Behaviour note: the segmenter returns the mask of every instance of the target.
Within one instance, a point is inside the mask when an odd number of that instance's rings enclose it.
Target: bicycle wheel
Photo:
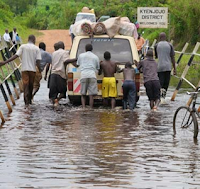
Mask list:
[[[173,122],[173,126],[174,134],[178,133],[175,131],[179,131],[184,137],[189,137],[187,136],[193,135],[194,138],[197,138],[198,134],[198,124],[197,119],[194,111],[193,113],[190,108],[186,106],[180,106],[176,111],[174,115]]]

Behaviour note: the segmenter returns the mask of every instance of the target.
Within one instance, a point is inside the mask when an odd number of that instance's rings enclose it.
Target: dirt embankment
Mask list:
[[[36,46],[37,45],[41,42],[44,42],[46,45],[46,51],[51,53],[54,52],[54,44],[59,41],[63,41],[65,45],[65,49],[68,50],[70,49],[71,45],[71,38],[69,34],[69,31],[67,30],[40,30],[40,32],[44,35],[39,36],[36,40],[37,42]]]

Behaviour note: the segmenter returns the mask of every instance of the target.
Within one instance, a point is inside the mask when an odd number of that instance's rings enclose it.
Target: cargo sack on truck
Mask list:
[[[93,34],[93,30],[91,25],[88,23],[83,23],[81,26],[82,29],[84,33],[88,35],[92,35]]]
[[[102,35],[107,33],[107,31],[105,25],[102,23],[96,23],[93,31],[95,35]]]
[[[130,19],[127,17],[121,17],[120,20],[120,22],[126,22],[130,23]]]
[[[113,38],[118,32],[119,31],[120,17],[112,17],[114,18],[110,18],[103,22],[103,24],[104,24],[107,31],[107,35],[111,38]]]
[[[93,34],[92,23],[92,22],[86,19],[79,21],[75,23],[73,27],[73,31],[75,36],[87,36],[91,34],[92,32]]]
[[[127,21],[129,20],[123,19],[126,17],[122,17],[120,21],[120,25],[119,34],[127,36],[131,36],[135,38],[136,40],[138,37],[137,29],[135,25],[136,24],[134,24],[130,22]]]
[[[90,9],[87,7],[83,7],[81,12],[86,13],[94,13],[94,9]]]
[[[126,36],[130,36],[135,38],[136,40],[138,37],[137,29],[135,25],[136,24],[131,23],[128,17],[112,17],[114,18],[110,18],[103,22],[97,23],[89,21],[91,20],[84,19],[79,21],[75,23],[73,27],[73,31],[75,36],[90,36],[94,34],[97,35],[101,35],[106,34],[111,38],[118,34]]]

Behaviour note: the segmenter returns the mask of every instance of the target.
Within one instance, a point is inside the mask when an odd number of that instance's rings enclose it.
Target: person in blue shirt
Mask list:
[[[47,64],[51,64],[52,62],[52,58],[50,53],[46,52],[46,45],[44,42],[40,42],[42,43],[39,43],[39,47],[41,54],[42,60],[41,58],[40,65],[41,72],[40,73],[38,69],[36,69],[36,75],[34,80],[33,91],[33,96],[37,93],[40,87],[40,82],[42,78],[42,72]],[[47,74],[46,72],[45,76],[45,78]]]

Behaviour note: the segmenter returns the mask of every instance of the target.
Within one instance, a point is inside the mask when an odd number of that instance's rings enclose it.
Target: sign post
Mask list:
[[[168,28],[168,7],[138,7],[137,10],[137,21],[139,22],[140,28]]]

